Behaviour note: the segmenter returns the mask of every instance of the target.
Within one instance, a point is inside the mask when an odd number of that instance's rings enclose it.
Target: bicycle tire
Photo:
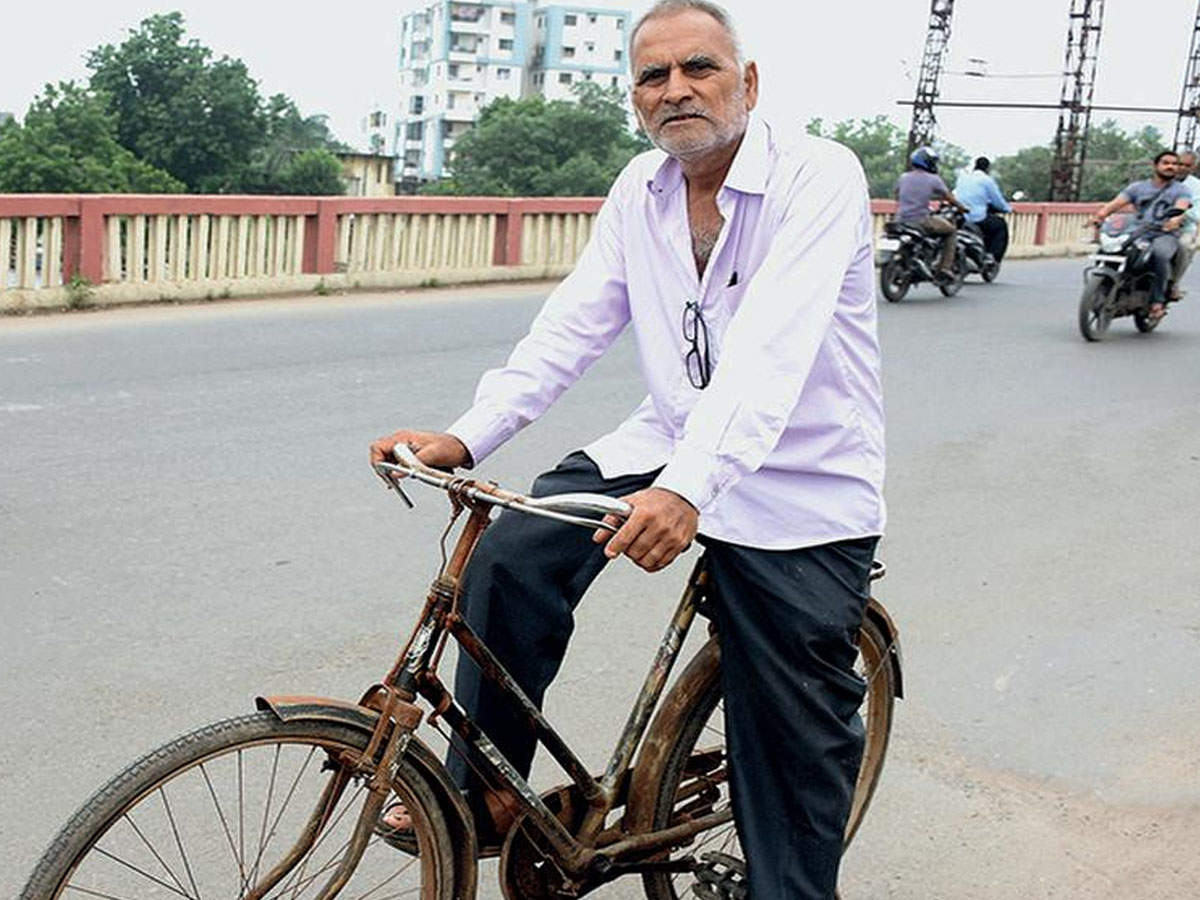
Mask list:
[[[888,657],[889,650],[884,635],[875,623],[867,618],[860,629],[860,658],[865,673],[869,678],[867,695],[861,708],[866,739],[846,830],[845,846],[849,845],[862,823],[879,781],[890,735],[896,692],[895,674]],[[687,677],[695,678],[700,683],[692,686],[692,708],[679,716],[680,726],[674,744],[667,754],[655,795],[653,830],[666,828],[676,814],[681,784],[689,762],[693,762],[693,771],[712,772],[714,745],[707,745],[696,753],[696,745],[714,713],[719,714],[720,690],[719,667],[715,664],[688,671]],[[643,874],[643,885],[648,900],[679,900],[690,895],[689,883],[680,883],[691,876],[656,872]],[[686,850],[699,856],[706,848],[741,858],[741,849],[727,844],[714,846],[714,835],[702,832]],[[715,834],[726,834],[736,841],[732,822],[713,830]],[[692,789],[705,777],[702,773],[685,789]]]
[[[338,723],[306,720],[286,723],[268,711],[218,722],[184,735],[143,756],[99,789],[63,827],[34,869],[20,900],[56,900],[64,895],[142,897],[149,891],[192,897],[241,894],[271,867],[273,858],[294,843],[293,821],[304,822],[315,807],[318,794],[298,797],[302,790],[330,780],[338,765],[331,754],[340,751],[362,752],[370,734]],[[399,760],[392,788],[410,806],[420,849],[419,857],[407,857],[373,838],[346,888],[359,884],[359,893],[383,872],[394,869],[390,882],[403,875],[423,900],[454,900],[456,875],[450,835],[434,789],[407,760]],[[339,799],[311,850],[266,896],[311,897],[325,884],[346,844],[334,850],[328,861],[320,863],[356,820],[358,800],[367,796],[360,783],[351,782]],[[247,774],[250,764],[270,761],[271,769],[265,807],[247,820],[244,799],[262,791],[261,775]],[[202,831],[204,844],[184,843],[183,834]],[[197,876],[220,888],[201,892]],[[249,862],[256,830],[259,842],[253,865]],[[306,747],[309,753],[293,777],[292,770]],[[221,796],[231,801],[236,788],[237,820],[232,802],[223,808]],[[156,834],[165,821],[173,834]],[[96,890],[117,882],[122,890]],[[252,844],[246,853],[247,823]],[[128,893],[128,884],[138,885],[136,893]],[[277,834],[280,846],[269,849]],[[93,883],[75,882],[85,878],[98,879]],[[320,749],[326,758],[315,763]]]

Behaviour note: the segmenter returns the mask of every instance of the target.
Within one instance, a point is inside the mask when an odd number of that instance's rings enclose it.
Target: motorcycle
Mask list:
[[[876,262],[880,269],[880,288],[888,302],[898,302],[904,299],[911,287],[922,282],[934,282],[944,296],[949,297],[957,293],[962,286],[967,272],[967,264],[961,250],[957,246],[953,275],[945,276],[936,269],[942,250],[942,236],[928,235],[916,226],[900,222],[887,222],[885,226],[885,236],[878,241]],[[945,211],[939,211],[938,215],[946,216]]]
[[[1150,295],[1153,278],[1152,258],[1154,237],[1162,233],[1161,222],[1144,222],[1130,214],[1122,213],[1107,217],[1097,232],[1098,251],[1089,257],[1089,264],[1084,273],[1085,284],[1078,308],[1078,323],[1081,334],[1089,343],[1103,339],[1113,319],[1132,315],[1138,332],[1149,333],[1157,327],[1162,317],[1150,315]],[[1171,209],[1165,218],[1172,218],[1185,214],[1183,209]]]
[[[1000,266],[991,252],[987,250],[982,232],[977,225],[966,221],[965,217],[959,212],[955,217],[955,222],[958,229],[956,240],[956,256],[963,258],[966,274],[979,274],[984,282],[991,283],[997,277]]]

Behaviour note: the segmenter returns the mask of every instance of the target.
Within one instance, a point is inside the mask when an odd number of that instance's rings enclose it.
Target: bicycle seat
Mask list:
[[[567,493],[537,498],[528,498],[522,505],[533,508],[575,516],[610,515],[626,518],[631,514],[632,508],[624,501],[604,495],[589,493]]]

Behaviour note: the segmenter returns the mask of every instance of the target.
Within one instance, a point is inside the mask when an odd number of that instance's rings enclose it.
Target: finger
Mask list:
[[[638,538],[645,527],[645,520],[636,515],[629,519],[608,542],[604,549],[605,554],[609,559],[613,559],[625,552],[628,547]]]
[[[629,557],[640,564],[652,555],[660,555],[660,548],[664,539],[663,535],[655,530],[646,527],[637,537],[624,552]]]
[[[593,533],[592,540],[598,544],[604,544],[615,532],[615,530],[619,530],[622,520],[614,516],[607,515],[602,520],[614,530],[599,528]]]

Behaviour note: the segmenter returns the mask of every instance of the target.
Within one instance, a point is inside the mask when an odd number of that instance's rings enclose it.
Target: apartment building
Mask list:
[[[396,176],[402,190],[409,191],[448,172],[448,154],[456,139],[472,127],[481,109],[499,97],[518,98],[540,93],[550,99],[572,99],[571,86],[580,81],[593,81],[606,86],[629,87],[624,58],[629,11],[602,5],[613,0],[594,0],[597,6],[577,7],[536,0],[436,0],[400,18],[399,89],[391,149],[397,160]]]

